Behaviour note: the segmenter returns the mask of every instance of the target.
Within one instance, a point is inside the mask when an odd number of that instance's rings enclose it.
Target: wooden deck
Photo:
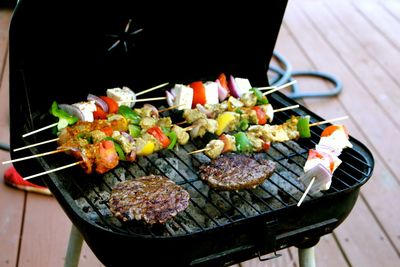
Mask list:
[[[304,99],[302,103],[321,116],[329,119],[346,114],[351,117],[345,123],[352,135],[367,145],[374,155],[376,163],[373,177],[362,189],[356,205],[348,218],[332,234],[323,237],[316,248],[317,266],[355,266],[359,267],[374,266],[400,266],[400,125],[400,71],[400,1],[392,0],[379,1],[371,0],[356,1],[344,0],[308,0],[296,1],[292,0],[288,5],[276,48],[282,54],[292,63],[294,70],[318,70],[334,74],[343,82],[344,90],[338,97],[313,99]],[[0,181],[0,266],[62,266],[66,249],[71,224],[54,198],[20,191],[5,186]],[[9,138],[8,107],[8,63],[7,59],[8,37],[8,26],[12,11],[2,9],[0,13],[0,141],[7,143]],[[283,256],[276,260],[261,263],[256,259],[240,264],[240,266],[299,266],[295,247],[282,251]],[[321,81],[309,78],[298,78],[302,90],[317,91],[330,86]],[[85,245],[80,261],[80,266],[103,266]],[[8,153],[0,151],[0,161],[9,159]],[[0,165],[0,180],[6,167]]]

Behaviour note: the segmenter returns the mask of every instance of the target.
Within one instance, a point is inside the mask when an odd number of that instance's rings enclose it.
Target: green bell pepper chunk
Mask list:
[[[128,127],[129,133],[132,137],[136,138],[140,136],[141,134],[141,127],[137,125],[129,124]]]
[[[170,132],[166,134],[169,139],[170,139],[170,143],[168,147],[167,148],[171,150],[172,149],[173,149],[177,142],[177,136],[175,132],[171,131]]]
[[[256,96],[257,100],[257,105],[265,105],[269,103],[267,98],[265,97],[261,91],[256,88],[251,88],[250,91],[252,91],[255,96]]]
[[[116,152],[117,153],[120,160],[126,160],[126,157],[124,152],[120,144],[116,142],[116,140],[111,137],[107,137],[105,138],[104,139],[104,140],[108,140],[113,141]]]
[[[238,132],[238,133],[234,135],[236,143],[237,152],[248,153],[252,152],[252,146],[249,140],[244,132]]]
[[[300,117],[297,124],[297,129],[300,135],[300,137],[305,138],[309,138],[311,137],[310,128],[309,124],[310,116],[303,116],[305,117]]]
[[[78,118],[69,114],[63,110],[59,108],[57,102],[55,101],[53,101],[50,111],[51,114],[56,117],[60,119],[59,120],[57,127],[59,131],[60,130],[68,126],[68,125],[72,125],[76,123],[78,120]]]
[[[133,110],[129,107],[124,105],[121,105],[118,109],[118,114],[119,114],[125,117],[130,123],[138,125],[140,123],[141,119],[141,118],[138,113]]]
[[[242,131],[246,131],[248,129],[249,125],[249,121],[246,119],[244,119],[240,121],[239,124],[239,129]]]

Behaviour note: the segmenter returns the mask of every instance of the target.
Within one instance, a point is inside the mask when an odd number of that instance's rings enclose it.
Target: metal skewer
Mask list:
[[[158,112],[160,113],[170,110],[174,109],[181,106],[183,106],[186,104],[179,104],[181,105],[176,105],[163,109],[159,110]]]
[[[188,155],[191,154],[199,153],[205,151],[212,149],[210,148],[205,148],[197,150],[187,153]]]
[[[79,161],[74,163],[73,163],[54,169],[50,170],[36,174],[29,176],[23,178],[23,180],[27,180],[30,179],[47,174],[51,173],[64,169],[72,167],[80,164],[84,162],[85,161]]]
[[[142,91],[138,93],[136,93],[136,96],[138,96],[149,92],[160,88],[164,87],[170,83],[167,82],[156,86]]]
[[[46,152],[39,154],[29,156],[16,159],[6,161],[2,162],[3,165],[11,163],[25,160],[35,158],[44,156],[58,153],[68,151],[66,150],[70,150],[70,148],[65,148],[67,149],[62,149]]]
[[[265,95],[263,96],[270,94],[274,92],[282,89],[292,85],[298,82],[295,80],[293,81],[292,81],[288,83],[287,83],[275,88],[275,89],[270,90],[262,94]]]
[[[57,126],[58,123],[54,123],[50,125],[48,125],[46,126],[41,128],[28,133],[22,135],[23,139],[24,138],[31,135],[44,130]]]
[[[59,138],[55,138],[55,139],[48,140],[41,142],[40,142],[33,144],[18,148],[12,150],[15,152],[26,149],[37,146],[48,143],[54,142],[59,140]]]
[[[165,97],[156,97],[152,98],[138,99],[137,99],[134,101],[131,102],[144,102],[151,101],[160,100],[164,100],[167,98]],[[127,102],[129,102],[128,100]]]
[[[302,196],[297,205],[299,207],[302,203],[306,196],[310,190],[316,178],[315,175],[310,182],[310,183],[305,191]]]
[[[278,109],[274,110],[274,113],[280,112],[288,110],[295,109],[300,107],[300,105],[294,105],[286,107],[285,107]]]
[[[329,123],[338,121],[343,120],[345,120],[349,118],[348,116],[342,116],[344,117],[340,117],[336,118],[323,121],[310,124],[309,126],[312,127],[312,126],[316,126]]]
[[[261,91],[264,90],[269,90],[277,88],[276,86],[271,86],[267,87],[258,87],[257,89]]]

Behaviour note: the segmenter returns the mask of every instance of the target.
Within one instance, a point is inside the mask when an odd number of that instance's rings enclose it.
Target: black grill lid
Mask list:
[[[43,125],[34,124],[30,115],[35,112],[47,113],[52,99],[62,103],[73,103],[85,99],[88,93],[103,94],[107,88],[126,85],[137,91],[165,82],[188,82],[208,77],[216,78],[221,72],[231,73],[239,77],[249,78],[253,85],[264,86],[268,85],[266,71],[270,60],[286,5],[286,1],[277,0],[257,3],[223,4],[215,1],[211,4],[206,2],[179,4],[169,1],[163,4],[152,2],[145,5],[132,1],[96,1],[95,6],[83,1],[61,1],[53,2],[20,0],[13,16],[10,29],[10,111],[11,117],[11,147],[18,147],[22,145],[20,134],[26,124],[34,130]],[[23,174],[27,174],[21,164],[16,164],[17,169]],[[161,90],[155,93],[162,94]]]

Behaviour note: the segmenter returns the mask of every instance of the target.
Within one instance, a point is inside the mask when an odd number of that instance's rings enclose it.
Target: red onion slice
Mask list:
[[[218,87],[218,93],[219,101],[221,102],[225,100],[228,96],[229,95],[227,89],[222,86],[218,78],[215,82],[217,83]]]
[[[170,107],[173,106],[174,106],[174,101],[175,97],[167,90],[166,89],[166,94],[167,102]]]
[[[234,77],[231,75],[230,74],[229,82],[228,86],[229,86],[230,91],[233,97],[238,98],[240,98],[243,93],[239,86],[237,84]]]
[[[103,110],[104,111],[107,113],[108,113],[108,106],[106,102],[99,97],[96,96],[92,94],[88,94],[87,99],[87,100],[91,101],[95,101],[96,104],[100,106]]]
[[[204,114],[209,118],[211,118],[212,114],[212,112],[208,110],[202,105],[201,104],[197,104],[196,107],[200,112]]]
[[[158,109],[154,106],[150,104],[145,104],[144,103],[143,108],[148,108],[152,110],[151,115],[151,117],[158,118],[159,118],[159,114]]]
[[[73,116],[76,116],[79,120],[84,121],[84,115],[81,110],[77,107],[72,105],[66,104],[58,104],[59,108],[63,110],[69,114]]]
[[[122,135],[129,140],[130,143],[134,143],[134,138],[129,134],[125,132],[121,132],[121,136]]]
[[[307,188],[310,183],[313,177],[315,177],[316,178],[309,192],[312,193],[316,193],[322,190],[328,190],[330,187],[332,179],[332,175],[322,164],[318,164],[309,170],[300,177],[300,180]]]

